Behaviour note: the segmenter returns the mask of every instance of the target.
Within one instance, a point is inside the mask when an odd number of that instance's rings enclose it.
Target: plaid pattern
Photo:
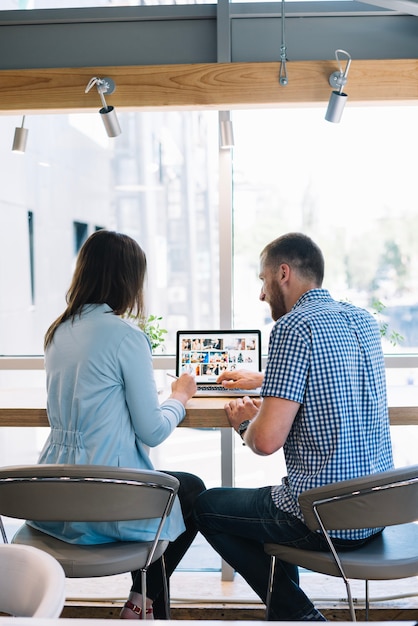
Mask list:
[[[303,520],[297,499],[301,491],[329,483],[387,470],[393,467],[386,390],[384,363],[379,329],[375,318],[366,311],[345,302],[334,301],[326,290],[314,289],[303,294],[290,312],[278,320],[273,329],[270,338],[268,362],[261,395],[285,398],[301,404],[284,448],[288,476],[283,481],[282,485],[272,487],[272,498],[279,508]],[[337,531],[332,534],[345,539],[360,539],[372,534],[369,529],[353,531]]]

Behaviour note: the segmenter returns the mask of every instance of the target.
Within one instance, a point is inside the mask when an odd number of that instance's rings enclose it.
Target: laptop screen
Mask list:
[[[177,331],[176,363],[176,373],[179,377],[184,371],[195,375],[197,384],[208,383],[214,383],[220,374],[225,370],[244,369],[260,372],[262,366],[261,351],[261,330],[217,330],[215,331]]]

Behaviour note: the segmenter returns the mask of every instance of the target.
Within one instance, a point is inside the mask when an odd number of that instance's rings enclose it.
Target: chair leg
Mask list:
[[[266,602],[265,620],[270,620],[271,602],[272,592],[273,588],[275,571],[276,561],[276,557],[272,554],[270,561],[270,567],[268,585],[267,589]]]
[[[368,621],[369,621],[369,582],[368,580],[365,580],[365,620]]]
[[[3,543],[7,544],[8,542],[7,534],[6,533],[3,522],[1,516],[0,518],[0,529],[3,540]]]
[[[147,574],[147,569],[141,569],[141,592],[142,594],[141,619],[146,619],[146,607],[147,587],[147,582],[146,578]]]
[[[356,622],[356,618],[354,604],[352,596],[351,589],[349,582],[345,577],[344,580],[346,587],[347,597],[349,605],[351,620],[351,621]]]
[[[171,619],[170,602],[169,586],[167,576],[165,559],[164,554],[161,557],[161,564],[163,583],[163,588],[165,608],[166,618],[167,620]]]

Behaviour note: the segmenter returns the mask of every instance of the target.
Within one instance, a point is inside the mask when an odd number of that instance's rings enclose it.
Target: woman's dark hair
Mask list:
[[[324,274],[324,260],[323,255],[318,245],[314,243],[311,238],[301,233],[293,232],[284,235],[276,239],[267,245],[262,251],[260,256],[265,265],[277,269],[281,263],[286,263],[293,268],[298,271],[301,276],[312,281],[319,287],[322,285]]]
[[[55,332],[59,325],[68,319],[74,319],[76,315],[81,313],[82,307],[87,304],[108,304],[116,315],[120,315],[133,313],[138,316],[142,316],[144,309],[143,290],[146,272],[146,258],[145,254],[137,242],[129,236],[119,233],[102,229],[95,232],[86,240],[79,252],[71,284],[66,296],[67,307],[63,314],[56,319],[46,332],[44,343],[44,349],[51,343]]]

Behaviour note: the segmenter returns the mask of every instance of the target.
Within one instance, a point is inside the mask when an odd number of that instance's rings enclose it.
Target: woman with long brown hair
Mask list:
[[[153,470],[147,449],[164,441],[184,417],[186,404],[196,391],[194,378],[186,373],[173,382],[171,395],[160,405],[154,378],[150,343],[144,332],[120,316],[129,313],[142,317],[144,311],[144,284],[146,273],[146,257],[138,243],[127,235],[101,229],[89,237],[80,250],[71,284],[67,294],[67,307],[48,329],[45,336],[45,364],[47,383],[47,409],[51,430],[39,459],[39,463],[87,464],[119,466]],[[178,498],[164,528],[162,537],[171,541],[165,555],[167,575],[172,573],[197,534],[192,515],[194,499],[206,488],[200,478],[189,473],[170,472],[181,481]],[[110,523],[30,523],[42,530],[67,542],[84,544],[126,540],[149,540],[149,531],[154,529],[155,521]],[[157,561],[149,569],[147,584],[147,617],[165,618],[162,585],[161,563]],[[121,619],[138,619],[141,614],[141,595],[140,576],[132,572],[133,583],[129,597],[121,612]]]

